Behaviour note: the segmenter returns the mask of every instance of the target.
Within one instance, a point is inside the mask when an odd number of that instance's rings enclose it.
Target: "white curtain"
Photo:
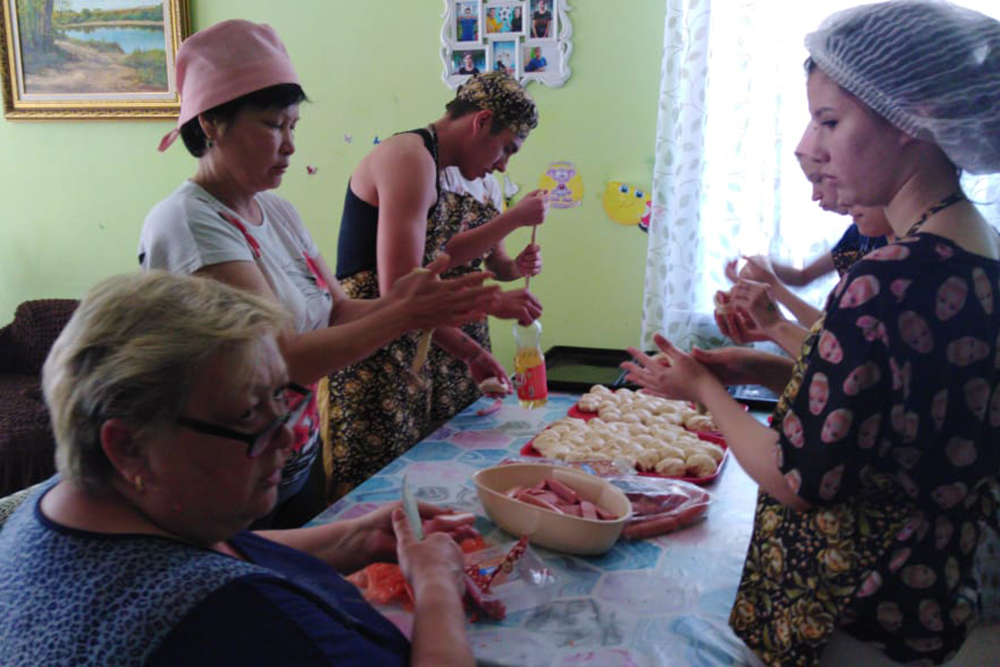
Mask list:
[[[726,261],[741,254],[766,254],[785,263],[801,266],[830,249],[847,228],[851,218],[821,211],[811,199],[811,190],[792,153],[808,121],[803,64],[807,55],[802,41],[829,13],[861,3],[851,0],[808,3],[797,0],[667,0],[652,196],[653,200],[645,283],[642,346],[651,350],[653,333],[662,333],[685,349],[692,344],[712,347],[723,343],[712,319],[712,297],[717,289],[729,287],[722,270]],[[996,226],[1000,226],[1000,179],[993,176],[967,179],[963,186]],[[832,276],[802,289],[799,295],[819,306],[832,285]],[[1000,12],[995,0],[959,0],[961,4],[996,17]]]

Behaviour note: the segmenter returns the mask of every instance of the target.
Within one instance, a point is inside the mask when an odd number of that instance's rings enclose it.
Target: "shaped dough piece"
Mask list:
[[[718,464],[722,459],[724,455],[724,451],[722,447],[708,442],[704,442],[701,447],[701,451],[706,454]]]
[[[655,466],[655,471],[660,474],[671,476],[684,476],[686,472],[686,465],[683,460],[675,458],[663,458]]]
[[[696,477],[706,477],[715,473],[717,467],[715,462],[712,458],[705,454],[696,454],[686,459],[687,472],[689,476]]]
[[[701,415],[695,414],[685,419],[684,423],[687,428],[694,431],[716,431],[717,429],[710,415]]]

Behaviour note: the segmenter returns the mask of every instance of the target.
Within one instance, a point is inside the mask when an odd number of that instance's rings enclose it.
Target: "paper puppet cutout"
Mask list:
[[[635,187],[619,181],[612,181],[607,184],[603,197],[603,207],[607,214],[614,222],[624,225],[638,225],[644,216],[648,217],[651,203],[647,191]]]
[[[540,179],[539,187],[549,191],[548,199],[551,207],[564,209],[582,205],[583,189],[584,191],[582,179],[573,163],[569,161],[560,161],[550,163],[549,167]]]

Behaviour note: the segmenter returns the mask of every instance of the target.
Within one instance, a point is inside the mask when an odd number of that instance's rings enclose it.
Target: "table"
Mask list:
[[[700,667],[756,664],[749,652],[727,624],[751,532],[757,487],[731,455],[716,481],[706,488],[713,496],[706,520],[673,534],[636,542],[619,541],[611,551],[601,557],[577,557],[532,547],[556,576],[550,604],[509,614],[503,622],[480,622],[469,626],[469,639],[479,664],[539,667],[571,665],[628,666],[695,665]],[[482,398],[322,513],[312,523],[363,515],[383,503],[398,500],[403,473],[418,491],[418,499],[478,514],[476,526],[491,543],[514,539],[487,519],[470,478],[474,471],[518,456],[522,447],[548,424],[564,416],[577,396],[553,393],[546,407],[534,410],[519,408],[515,397],[508,397],[499,411],[483,418],[474,413],[492,403]],[[408,635],[412,620],[408,613],[394,606],[380,609]]]

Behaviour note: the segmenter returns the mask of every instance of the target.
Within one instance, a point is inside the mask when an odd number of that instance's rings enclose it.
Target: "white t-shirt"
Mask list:
[[[279,301],[291,315],[295,330],[300,333],[328,326],[333,305],[332,297],[318,273],[311,268],[319,250],[292,205],[276,195],[265,192],[254,196],[263,214],[262,224],[255,225],[242,218],[195,183],[188,180],[151,210],[144,222],[138,250],[142,270],[160,269],[175,273],[191,274],[206,266],[233,261],[254,261]],[[301,422],[294,427],[295,439],[290,458],[286,462],[279,491],[279,500],[284,500],[300,490],[308,477],[309,469],[319,452],[319,419],[314,397]]]
[[[466,194],[470,195],[483,204],[492,203],[499,213],[503,211],[503,194],[499,183],[491,173],[479,179],[469,181],[463,177],[458,167],[451,166],[440,171],[440,184],[442,190],[459,194]]]
[[[292,316],[295,330],[300,333],[328,326],[332,309],[331,294],[320,285],[310,266],[311,260],[319,255],[319,250],[292,205],[276,195],[266,192],[254,196],[264,215],[261,225],[252,225],[193,182],[187,181],[152,209],[144,222],[139,245],[139,260],[143,270],[160,269],[176,273],[191,274],[206,266],[232,261],[255,261],[275,295]],[[251,242],[231,219],[238,221],[259,246],[259,257],[255,259]]]

